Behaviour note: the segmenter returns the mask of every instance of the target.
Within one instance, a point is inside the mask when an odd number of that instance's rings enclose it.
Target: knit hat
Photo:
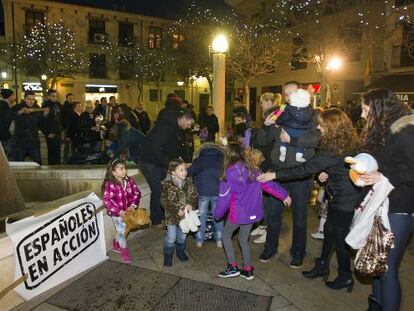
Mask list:
[[[310,105],[310,93],[307,91],[302,89],[298,89],[297,91],[290,94],[290,105],[299,108],[304,108]]]
[[[12,90],[8,89],[1,89],[0,93],[3,98],[6,99],[10,97],[14,92]]]

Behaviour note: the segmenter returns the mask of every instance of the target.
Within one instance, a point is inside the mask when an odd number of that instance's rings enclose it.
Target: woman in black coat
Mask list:
[[[391,250],[387,260],[388,270],[380,277],[373,280],[373,295],[369,297],[370,310],[396,311],[400,309],[401,295],[401,289],[398,272],[401,261],[406,248],[409,237],[412,232],[414,225],[414,146],[413,142],[414,134],[414,114],[401,103],[393,92],[387,89],[373,89],[362,95],[362,118],[366,119],[366,126],[363,135],[366,152],[370,153],[378,160],[379,170],[359,177],[368,185],[373,185],[381,179],[381,175],[386,176],[395,188],[389,196],[389,218],[391,230],[395,236],[394,246]]]
[[[317,259],[315,267],[310,271],[303,272],[304,277],[311,278],[329,275],[329,258],[334,245],[338,263],[338,277],[333,281],[325,283],[328,288],[335,289],[347,288],[351,292],[353,285],[351,266],[351,257],[346,245],[345,238],[349,232],[354,213],[354,209],[359,201],[361,196],[360,191],[351,181],[349,177],[349,166],[344,162],[344,157],[356,154],[358,141],[356,132],[349,117],[343,112],[337,109],[328,109],[321,114],[318,121],[318,128],[321,133],[321,140],[318,152],[306,162],[297,166],[278,170],[274,173],[270,172],[259,176],[258,181],[268,181],[274,179],[281,181],[292,181],[307,177],[323,172],[319,177],[321,181],[327,181],[326,188],[328,196],[328,215],[324,230],[325,237],[320,258]]]
[[[94,110],[94,104],[90,101],[86,101],[85,106],[85,111],[81,115],[80,125],[82,142],[82,146],[86,148],[90,149],[94,151],[99,151],[101,143],[100,131],[100,127],[96,125]]]

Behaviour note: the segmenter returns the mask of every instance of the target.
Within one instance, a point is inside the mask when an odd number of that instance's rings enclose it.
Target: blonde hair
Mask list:
[[[95,107],[94,103],[90,100],[86,100],[84,104],[84,110],[86,110],[88,106],[92,106],[94,109]]]
[[[260,98],[260,102],[265,101],[271,101],[272,105],[276,106],[280,106],[282,102],[282,96],[280,93],[276,93],[266,92],[267,93],[263,93]]]

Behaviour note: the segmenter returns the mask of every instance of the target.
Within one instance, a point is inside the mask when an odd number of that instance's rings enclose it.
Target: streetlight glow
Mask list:
[[[217,53],[224,53],[228,51],[228,47],[229,47],[227,39],[223,34],[219,34],[221,35],[218,35],[213,39],[212,46],[213,51]]]
[[[43,74],[41,77],[41,79],[45,81],[46,79],[47,81],[47,75]]]
[[[181,87],[182,86],[184,85],[184,82],[182,81],[177,81],[177,85]]]
[[[7,72],[6,71],[2,71],[1,74],[1,78],[6,79],[7,77]]]
[[[328,62],[326,68],[327,70],[331,70],[335,71],[341,68],[343,64],[343,62],[341,58],[337,57],[332,57]]]

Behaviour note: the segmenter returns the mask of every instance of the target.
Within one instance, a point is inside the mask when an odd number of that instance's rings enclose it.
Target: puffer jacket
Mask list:
[[[126,185],[124,189],[121,184],[118,183],[106,182],[104,186],[103,200],[109,216],[113,216],[118,217],[121,211],[125,211],[132,205],[138,206],[141,198],[141,193],[138,188],[133,178],[126,176],[125,181]]]
[[[192,164],[188,170],[188,174],[192,177],[197,189],[199,196],[218,196],[219,191],[220,177],[222,172],[224,157],[224,151],[220,146],[212,143],[204,143],[201,147]]]
[[[287,197],[288,193],[283,187],[276,183],[272,182],[261,183],[256,181],[256,178],[259,174],[258,170],[254,175],[254,179],[250,181],[248,169],[240,162],[239,162],[229,167],[228,167],[225,173],[226,179],[220,183],[220,190],[219,197],[216,202],[216,207],[214,215],[215,219],[222,219],[228,211],[229,212],[228,219],[232,224],[250,224],[261,220],[264,215],[262,194],[263,190],[283,202]]]
[[[180,220],[185,216],[178,216],[179,212],[184,210],[184,208],[187,204],[192,206],[194,211],[197,207],[198,195],[195,187],[190,178],[187,178],[182,188],[180,188],[175,184],[170,175],[168,175],[166,179],[161,183],[161,195],[160,197],[161,205],[165,210],[165,217],[167,225],[179,225]]]

